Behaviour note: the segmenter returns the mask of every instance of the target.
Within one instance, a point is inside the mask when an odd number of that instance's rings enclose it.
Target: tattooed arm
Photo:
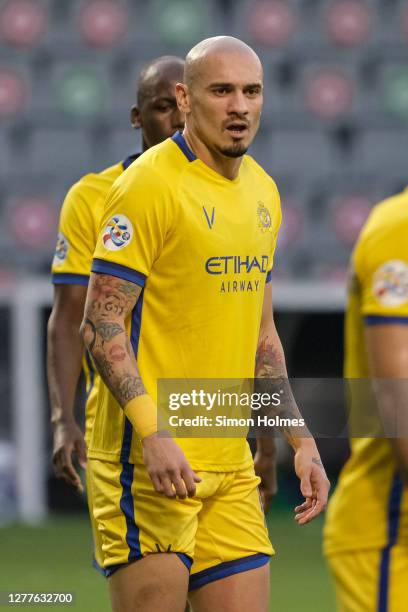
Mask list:
[[[137,366],[130,342],[126,333],[125,322],[130,315],[141,293],[141,288],[137,285],[112,276],[101,274],[93,274],[90,280],[85,310],[84,320],[81,327],[81,332],[86,345],[102,378],[122,408],[132,399],[139,395],[146,394]]]
[[[255,375],[261,388],[268,387],[273,390],[277,388],[283,389],[281,405],[273,408],[273,415],[282,418],[298,419],[302,418],[289,384],[283,349],[273,320],[272,291],[271,283],[267,283],[265,289],[262,318],[256,357]],[[299,524],[304,524],[310,521],[323,511],[327,503],[328,492],[330,484],[327,478],[314,440],[306,427],[294,427],[286,426],[281,429],[295,453],[294,463],[296,473],[300,480],[300,489],[306,501],[295,508],[296,518]]]
[[[135,284],[106,274],[91,274],[81,332],[85,343],[104,382],[125,412],[135,428],[137,423],[137,413],[142,407],[134,405],[135,400],[149,397],[140,376],[135,356],[126,331],[126,323],[141,294],[141,288]],[[178,496],[182,498],[195,495],[196,483],[201,480],[192,470],[179,446],[171,438],[160,436],[156,430],[142,439],[144,463],[157,493],[163,493],[168,497]],[[137,410],[131,414],[125,411],[131,404]]]

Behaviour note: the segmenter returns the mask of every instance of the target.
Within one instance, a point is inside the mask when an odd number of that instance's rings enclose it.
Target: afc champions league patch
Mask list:
[[[133,226],[127,217],[121,214],[117,214],[112,217],[103,230],[102,237],[103,244],[106,249],[110,251],[117,251],[127,246],[131,242],[133,235]]]
[[[68,253],[69,247],[69,243],[67,239],[62,232],[58,232],[57,241],[53,261],[53,266],[58,266],[63,264],[66,260]]]
[[[385,306],[391,307],[401,305],[408,302],[408,263],[402,260],[390,260],[377,269],[373,277],[373,292],[378,302]]]
[[[258,225],[262,232],[272,231],[272,225],[271,216],[269,211],[262,201],[258,201],[257,213],[258,219]]]

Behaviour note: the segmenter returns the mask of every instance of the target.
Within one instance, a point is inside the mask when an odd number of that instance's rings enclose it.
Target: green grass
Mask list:
[[[65,608],[81,612],[110,612],[106,581],[91,567],[92,549],[91,535],[86,516],[68,516],[50,518],[42,527],[30,527],[15,525],[0,529],[1,570],[0,575],[0,591],[47,592],[75,592],[75,605]],[[277,554],[271,563],[271,612],[331,612],[335,609],[331,587],[325,566],[320,554],[321,520],[301,528],[296,525],[289,510],[277,508],[269,515],[270,532]],[[43,606],[37,605],[36,609],[61,611],[64,607],[51,605]],[[22,604],[19,608],[30,609]]]

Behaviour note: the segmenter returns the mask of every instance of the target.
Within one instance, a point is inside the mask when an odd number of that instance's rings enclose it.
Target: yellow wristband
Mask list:
[[[125,405],[124,412],[136,430],[141,440],[151,434],[157,432],[157,408],[151,397],[147,394],[145,394],[134,398]]]

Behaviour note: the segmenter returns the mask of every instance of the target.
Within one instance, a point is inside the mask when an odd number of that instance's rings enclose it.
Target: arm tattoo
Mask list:
[[[82,327],[82,331],[85,343],[104,382],[120,405],[124,406],[134,397],[147,393],[140,377],[132,346],[126,332],[126,319],[131,313],[140,295],[141,289],[137,285],[112,276],[101,274],[92,275],[86,307],[86,318]]]
[[[301,416],[291,389],[287,374],[283,351],[279,343],[275,343],[267,335],[260,339],[256,353],[255,370],[256,381],[254,389],[258,392],[265,392],[271,394],[276,393],[280,395],[281,401],[278,406],[269,406],[263,410],[269,416],[279,416],[280,419],[299,419]],[[301,428],[288,425],[283,425],[279,427],[291,445],[295,437],[306,436],[308,432],[307,428],[303,428],[303,433],[301,433]]]
[[[315,457],[312,458],[312,463],[313,463],[318,466],[322,468],[323,468],[323,465],[320,459]]]
[[[120,396],[120,402],[123,406],[136,396],[142,395],[146,392],[141,379],[133,375],[129,375],[128,377],[121,380],[118,387],[118,393]]]
[[[125,332],[125,329],[117,323],[101,322],[96,326],[96,332],[102,337],[103,341],[108,342],[116,335]]]

